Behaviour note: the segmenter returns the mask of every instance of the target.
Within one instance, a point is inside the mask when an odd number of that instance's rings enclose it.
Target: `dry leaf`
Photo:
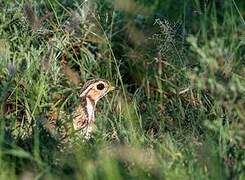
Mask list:
[[[76,85],[79,85],[81,81],[80,82],[80,77],[78,73],[78,72],[75,71],[68,66],[69,65],[63,64],[63,68],[62,66],[63,73],[67,76],[70,81]]]

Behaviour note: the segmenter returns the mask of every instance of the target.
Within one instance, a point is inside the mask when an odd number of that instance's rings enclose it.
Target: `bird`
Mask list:
[[[116,88],[108,81],[103,79],[94,79],[88,81],[84,83],[79,94],[79,102],[78,106],[74,107],[74,111],[72,112],[70,117],[65,111],[55,109],[48,118],[48,122],[43,122],[44,126],[52,137],[53,137],[58,144],[59,150],[64,150],[66,144],[72,144],[78,140],[78,139],[82,139],[82,141],[86,141],[90,139],[92,134],[95,121],[95,117],[96,107],[97,102],[108,93]]]
[[[79,133],[83,138],[87,140],[91,138],[92,130],[93,132],[93,127],[95,122],[95,118],[96,106],[97,102],[109,92],[114,90],[116,88],[115,87],[111,85],[109,81],[102,79],[94,79],[86,82],[83,86],[81,90],[80,96],[80,104],[75,110],[72,116],[74,120],[72,120],[74,132]]]

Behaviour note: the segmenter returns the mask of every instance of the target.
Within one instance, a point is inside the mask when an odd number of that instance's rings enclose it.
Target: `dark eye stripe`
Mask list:
[[[103,90],[105,87],[103,83],[101,83],[97,85],[97,89],[99,90]]]

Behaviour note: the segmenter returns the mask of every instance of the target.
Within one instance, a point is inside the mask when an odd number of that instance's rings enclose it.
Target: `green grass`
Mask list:
[[[244,1],[211,1],[207,3],[198,0],[172,1],[151,0],[125,1],[108,1],[98,0],[88,5],[79,1],[53,1],[45,0],[28,2],[22,1],[4,1],[0,2],[0,131],[0,179],[112,179],[244,179],[245,121],[245,42]],[[98,103],[96,115],[96,129],[91,140],[87,142],[77,140],[72,147],[66,147],[61,151],[57,146],[56,132],[50,132],[46,122],[52,117],[57,119],[58,127],[71,122],[71,113],[79,103],[79,89],[85,81],[94,78],[105,78],[121,89],[112,93]]]

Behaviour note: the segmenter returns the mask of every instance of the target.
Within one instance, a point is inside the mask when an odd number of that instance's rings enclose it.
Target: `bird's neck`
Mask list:
[[[89,97],[87,97],[84,99],[86,102],[85,108],[89,122],[90,123],[94,121],[95,117],[94,113],[95,115],[96,103],[96,102]]]

